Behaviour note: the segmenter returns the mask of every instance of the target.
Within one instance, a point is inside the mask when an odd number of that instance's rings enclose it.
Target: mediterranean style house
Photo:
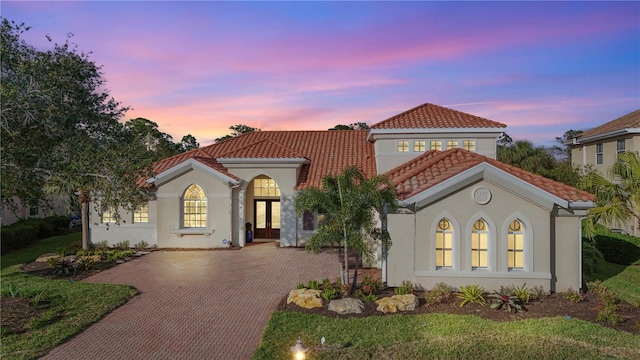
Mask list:
[[[608,170],[614,163],[617,158],[617,154],[628,151],[635,152],[640,152],[640,109],[603,124],[599,126],[584,132],[567,144],[570,146],[573,165],[583,167],[588,165],[592,166],[602,174],[609,177]],[[607,224],[612,227],[620,227],[629,234],[636,236],[640,236],[640,224],[633,219],[631,219],[624,224]]]
[[[424,104],[370,126],[369,130],[299,131],[256,131],[163,160],[155,165],[153,178],[146,180],[154,189],[153,199],[132,213],[121,213],[126,222],[115,224],[113,220],[114,209],[102,209],[91,214],[91,241],[113,244],[126,240],[133,244],[143,241],[161,248],[208,248],[246,245],[249,241],[246,229],[252,227],[254,241],[278,241],[281,247],[304,246],[322,220],[322,214],[295,215],[296,191],[310,187],[320,187],[323,175],[340,173],[346,166],[355,165],[367,176],[386,174],[394,184],[402,208],[387,217],[387,225],[393,244],[387,256],[379,263],[389,286],[396,286],[406,279],[427,289],[442,281],[454,286],[478,284],[489,290],[512,284],[538,286],[555,291],[581,288],[581,246],[580,219],[593,204],[594,195],[496,161],[496,140],[506,128],[504,124],[432,104]]]

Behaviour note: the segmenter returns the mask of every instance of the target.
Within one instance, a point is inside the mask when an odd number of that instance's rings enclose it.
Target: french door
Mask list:
[[[254,222],[255,226],[254,237],[256,239],[280,239],[280,200],[254,200]]]

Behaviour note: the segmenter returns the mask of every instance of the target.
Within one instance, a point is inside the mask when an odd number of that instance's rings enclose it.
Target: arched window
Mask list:
[[[453,252],[453,230],[450,221],[443,217],[438,224],[436,230],[436,268],[452,268]]]
[[[272,179],[265,176],[259,176],[254,179],[254,197],[280,197],[280,191],[278,186],[276,182]]]
[[[508,269],[524,269],[524,228],[520,220],[515,219],[510,225],[508,229],[507,240],[508,244]]]
[[[483,219],[480,219],[474,223],[471,234],[471,264],[472,268],[488,268],[488,227],[486,223]]]
[[[201,187],[195,184],[191,184],[185,191],[183,199],[183,228],[201,228],[206,227],[207,209],[207,201],[204,192]]]

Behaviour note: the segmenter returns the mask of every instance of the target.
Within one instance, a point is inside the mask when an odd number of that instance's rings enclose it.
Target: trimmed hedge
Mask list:
[[[42,219],[34,218],[22,219],[13,224],[0,227],[0,234],[1,238],[0,245],[0,250],[3,254],[7,252],[25,247],[35,242],[40,239],[58,235],[65,234],[69,231],[69,225],[70,219],[65,216],[55,216]]]
[[[640,239],[632,236],[611,233],[609,234],[599,234],[595,236],[593,240],[595,243],[596,247],[603,255],[606,261],[623,265],[630,265],[640,260]]]

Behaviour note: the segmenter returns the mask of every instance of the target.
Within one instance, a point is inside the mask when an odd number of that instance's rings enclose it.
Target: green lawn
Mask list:
[[[48,238],[39,241],[26,248],[20,249],[1,256],[0,261],[0,268],[3,269],[13,265],[24,264],[34,261],[39,256],[45,253],[57,253],[58,249],[71,247],[73,245],[81,245],[81,232],[75,232],[66,235],[62,235]]]
[[[29,321],[25,332],[18,334],[13,333],[4,326],[2,328],[1,359],[35,359],[45,354],[56,346],[64,342],[124,303],[138,291],[128,286],[74,282],[67,280],[52,280],[26,275],[19,270],[19,264],[30,262],[42,253],[55,252],[57,248],[68,247],[79,239],[79,233],[53,237],[34,244],[30,247],[2,256],[2,270],[0,274],[2,296],[28,298],[30,305],[45,310],[40,316]],[[71,357],[84,356],[91,358],[91,354],[75,354]],[[7,309],[3,308],[3,315]]]
[[[260,346],[254,354],[252,359],[291,359],[290,347],[294,345],[297,338],[301,336],[305,346],[310,347],[307,358],[312,359],[533,359],[601,359],[614,358],[640,359],[640,336],[617,331],[588,322],[574,319],[568,320],[562,317],[505,322],[494,322],[475,316],[449,315],[445,314],[401,315],[338,319],[303,313],[277,311],[273,315],[264,333]],[[324,346],[319,345],[322,337],[326,339]]]

